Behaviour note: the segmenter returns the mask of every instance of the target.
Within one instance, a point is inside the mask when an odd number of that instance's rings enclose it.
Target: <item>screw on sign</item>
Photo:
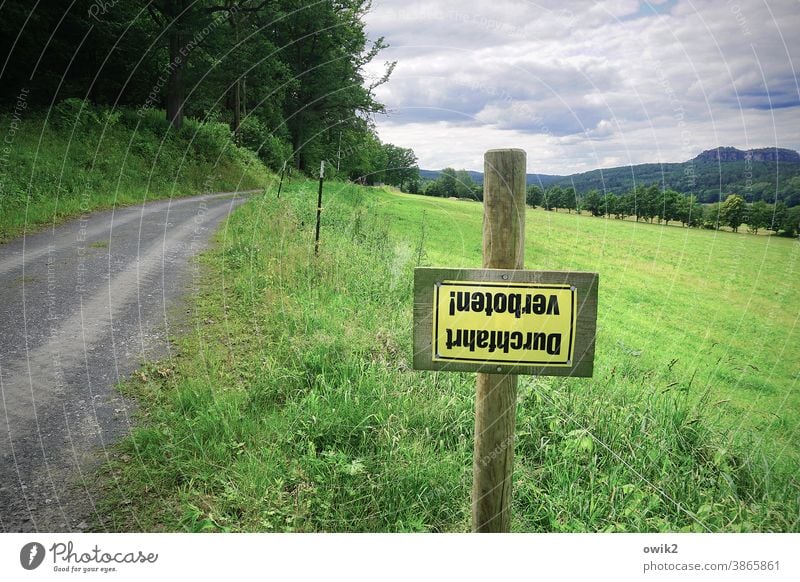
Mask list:
[[[477,372],[475,439],[473,459],[472,527],[474,532],[509,532],[511,519],[510,509],[518,374],[591,377],[593,370],[599,277],[596,273],[524,270],[526,163],[525,151],[517,149],[488,151],[485,155],[484,182],[483,269],[415,268],[414,329],[414,369]]]

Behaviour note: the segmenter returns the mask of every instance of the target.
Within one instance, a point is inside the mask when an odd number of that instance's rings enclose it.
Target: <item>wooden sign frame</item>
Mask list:
[[[496,374],[516,374],[554,376],[591,377],[593,372],[598,296],[599,274],[589,272],[535,271],[507,269],[464,269],[416,268],[414,278],[414,347],[413,368],[420,370],[478,372]],[[492,363],[443,360],[436,360],[433,356],[434,297],[437,284],[445,281],[472,282],[498,284],[508,283],[569,285],[575,287],[577,295],[575,337],[571,366],[545,366],[497,361]]]

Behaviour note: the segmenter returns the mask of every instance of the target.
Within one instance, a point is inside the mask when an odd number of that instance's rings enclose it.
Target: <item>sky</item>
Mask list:
[[[543,0],[375,0],[365,20],[371,40],[382,36],[389,45],[366,69],[370,79],[381,75],[385,61],[398,61],[389,82],[375,89],[378,99],[387,106],[387,114],[375,118],[381,140],[415,150],[421,169],[483,169],[483,152],[496,148],[525,148],[529,172],[565,175],[589,170],[651,162],[681,162],[715,146],[800,148],[800,3],[796,0],[658,0],[647,2],[632,0]]]

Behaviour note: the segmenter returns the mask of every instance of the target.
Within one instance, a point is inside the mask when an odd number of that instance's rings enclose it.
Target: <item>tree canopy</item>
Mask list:
[[[72,97],[99,106],[134,108],[143,115],[150,110],[163,110],[167,128],[180,129],[185,116],[228,123],[238,143],[256,151],[265,162],[277,169],[287,160],[298,170],[311,171],[323,160],[336,163],[342,177],[382,176],[389,182],[409,186],[417,180],[414,152],[380,143],[375,133],[372,117],[385,109],[375,96],[375,89],[389,79],[395,63],[387,62],[378,78],[368,78],[365,69],[387,46],[383,38],[368,40],[364,17],[371,7],[371,0],[333,0],[309,3],[296,0],[132,0],[128,2],[76,1],[64,4],[22,0],[4,5],[0,22],[0,45],[8,60],[0,75],[0,101],[11,104],[22,87],[29,91],[28,105],[45,110]],[[377,162],[388,164],[378,168],[370,165]]]

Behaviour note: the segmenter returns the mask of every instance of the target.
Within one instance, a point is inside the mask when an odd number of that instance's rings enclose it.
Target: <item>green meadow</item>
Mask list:
[[[475,374],[412,371],[412,272],[415,266],[480,267],[482,212],[480,203],[421,197],[339,183],[326,183],[320,256],[313,253],[316,182],[297,181],[285,186],[280,201],[272,188],[241,207],[218,233],[216,246],[202,256],[203,285],[193,298],[192,331],[175,340],[178,349],[173,359],[148,365],[121,388],[140,403],[139,425],[103,469],[97,528],[125,531],[469,531]],[[526,221],[526,269],[597,271],[601,277],[594,378],[519,377],[512,527],[514,531],[715,531],[800,531],[800,395],[800,342],[798,338],[800,245],[796,240],[626,222],[529,208]]]
[[[665,389],[672,381],[675,388],[701,394],[706,391],[736,427],[755,429],[766,444],[776,447],[778,454],[796,454],[800,413],[800,290],[795,283],[800,271],[800,244],[794,240],[614,220],[528,208],[526,219],[526,270],[574,270],[600,273],[596,377],[619,371],[632,361],[647,369],[652,387]],[[381,210],[389,216],[396,236],[425,224],[427,261],[434,266],[480,267],[482,247],[482,206],[476,203],[394,194],[380,197]]]

